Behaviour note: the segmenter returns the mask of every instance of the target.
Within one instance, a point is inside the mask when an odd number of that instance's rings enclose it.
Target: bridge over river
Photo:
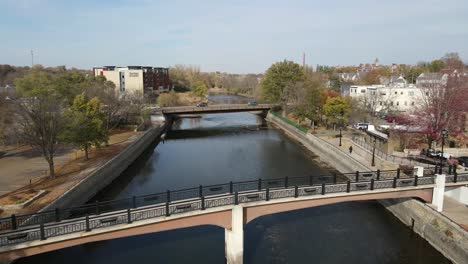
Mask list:
[[[405,175],[399,171],[379,171],[344,174],[350,180],[340,181],[336,175],[325,175],[317,177],[298,177],[235,182],[173,191],[93,204],[86,206],[0,219],[0,260],[10,260],[85,243],[152,233],[180,228],[204,225],[215,225],[225,229],[225,252],[228,263],[243,263],[244,225],[256,218],[265,215],[328,204],[352,201],[410,197],[418,198],[428,203],[432,203],[437,207],[442,201],[445,186],[459,186],[468,184],[468,174],[440,175],[425,172],[420,169]]]
[[[209,105],[204,107],[188,106],[176,107],[172,107],[156,108],[152,110],[152,114],[176,115],[189,114],[205,114],[222,113],[245,112],[268,111],[276,105],[272,104],[260,104],[256,105],[238,104],[217,104],[213,105]]]

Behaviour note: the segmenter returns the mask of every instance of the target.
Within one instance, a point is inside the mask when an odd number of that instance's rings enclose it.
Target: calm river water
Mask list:
[[[315,162],[312,155],[278,131],[267,127],[260,117],[249,113],[207,115],[181,119],[176,122],[166,141],[155,149],[151,149],[136,162],[116,181],[95,198],[101,201],[159,192],[169,189],[182,189],[196,186],[262,178],[276,178],[288,176],[303,176],[327,171]],[[413,233],[375,201],[336,204],[266,216],[255,220],[245,226],[245,263],[259,264],[268,263],[390,263],[401,264],[412,263],[437,264],[450,262],[422,239]],[[197,227],[87,244],[22,259],[18,263],[114,263],[196,263],[213,264],[224,263],[224,229],[212,226]],[[233,103],[245,102],[241,97],[229,96],[210,96],[211,100]]]

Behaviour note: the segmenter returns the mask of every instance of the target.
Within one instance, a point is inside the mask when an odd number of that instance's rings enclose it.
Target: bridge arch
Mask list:
[[[433,191],[431,187],[427,189],[411,190],[394,192],[376,193],[371,193],[332,197],[328,197],[321,199],[304,199],[302,200],[292,199],[279,203],[275,203],[261,204],[244,208],[244,224],[246,224],[257,218],[262,216],[284,212],[297,210],[330,204],[354,201],[375,200],[397,198],[418,198],[428,203],[432,202],[432,195]]]

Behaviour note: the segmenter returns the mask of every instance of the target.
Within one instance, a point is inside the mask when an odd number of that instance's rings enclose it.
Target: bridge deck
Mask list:
[[[226,104],[224,105],[211,105],[204,107],[189,106],[177,107],[167,107],[153,110],[153,113],[170,114],[182,114],[203,113],[215,113],[238,112],[262,111],[271,109],[275,105],[269,104],[259,104],[255,106],[252,106],[244,104]]]

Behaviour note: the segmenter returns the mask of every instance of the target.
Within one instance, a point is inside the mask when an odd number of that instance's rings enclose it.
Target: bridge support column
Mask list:
[[[244,240],[243,229],[243,207],[240,205],[236,205],[232,210],[232,226],[231,230],[225,229],[225,253],[227,264],[243,264],[243,244]]]
[[[437,211],[440,212],[443,210],[443,206],[445,187],[445,177],[447,177],[443,174],[436,174],[435,182],[435,186],[433,190],[432,205],[434,205]]]

